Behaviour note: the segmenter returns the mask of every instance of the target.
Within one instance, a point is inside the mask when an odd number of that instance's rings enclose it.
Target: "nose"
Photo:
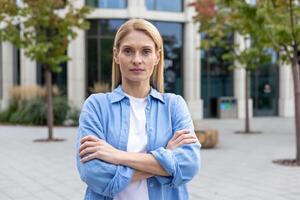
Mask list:
[[[135,54],[133,58],[133,64],[136,65],[140,65],[142,63],[142,59],[140,54],[138,52],[136,53]]]

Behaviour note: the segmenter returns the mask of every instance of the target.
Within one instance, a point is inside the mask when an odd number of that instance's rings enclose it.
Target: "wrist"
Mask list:
[[[119,150],[117,154],[117,158],[116,159],[117,163],[115,164],[121,165],[125,165],[126,155],[127,157],[127,152],[125,151]]]

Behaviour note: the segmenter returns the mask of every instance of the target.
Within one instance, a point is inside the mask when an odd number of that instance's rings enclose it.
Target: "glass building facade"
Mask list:
[[[96,91],[95,87],[104,84],[106,89],[110,91],[113,41],[117,30],[123,22],[131,18],[144,18],[152,22],[161,33],[164,44],[165,66],[164,71],[165,91],[182,95],[185,99],[193,117],[198,118],[213,118],[218,117],[218,100],[222,97],[234,97],[238,105],[238,118],[244,118],[244,79],[244,70],[229,70],[230,63],[222,59],[222,54],[226,52],[224,48],[216,47],[209,50],[197,49],[200,45],[201,37],[198,32],[198,25],[193,22],[193,9],[186,6],[188,1],[178,0],[78,0],[83,4],[94,7],[94,11],[88,18],[90,29],[86,31],[78,31],[76,39],[70,43],[68,54],[72,60],[67,63],[62,64],[62,72],[53,75],[53,84],[58,86],[63,94],[66,94],[71,102],[80,108],[88,95]],[[273,61],[259,68],[251,74],[251,97],[253,105],[252,110],[253,116],[294,116],[290,105],[293,100],[291,77],[288,67],[279,69],[276,63],[277,57],[274,52]],[[6,86],[22,84],[39,84],[43,85],[45,81],[42,67],[26,58],[20,59],[20,51],[5,44],[11,54],[4,49],[0,53],[7,56],[0,61],[7,63],[0,65],[0,84]],[[4,101],[9,101],[6,88],[0,87],[0,102],[3,95]],[[233,40],[238,43],[243,41],[232,35],[228,38],[228,45],[233,45]],[[7,64],[11,66],[10,70],[4,70]],[[21,72],[22,68],[22,79],[20,78]],[[279,92],[279,88],[284,89]]]
[[[87,59],[86,63],[87,75],[87,95],[89,95],[94,89],[95,84],[107,84],[111,85],[112,52],[115,33],[120,26],[125,20],[123,19],[99,19],[99,20],[90,20],[90,28],[87,32],[86,45],[87,43],[86,55]],[[153,24],[157,27],[161,34],[164,42],[165,68],[165,90],[168,92],[172,92],[182,94],[182,69],[183,45],[182,47],[183,28],[181,23],[161,22],[153,21]]]

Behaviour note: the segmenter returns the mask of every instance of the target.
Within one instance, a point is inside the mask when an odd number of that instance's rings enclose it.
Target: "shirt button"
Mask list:
[[[150,187],[153,187],[155,185],[152,183],[150,183]]]

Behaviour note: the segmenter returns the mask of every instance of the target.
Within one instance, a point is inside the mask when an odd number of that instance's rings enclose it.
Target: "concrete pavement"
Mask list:
[[[226,120],[204,120],[198,123],[203,127],[210,127],[218,129],[220,133],[220,144],[215,149],[205,149],[201,151],[202,161],[202,170],[195,179],[189,183],[190,194],[192,200],[288,200],[300,200],[300,167],[292,167],[280,166],[272,163],[273,159],[290,158],[295,157],[295,138],[293,118],[256,118],[251,121],[251,129],[264,132],[262,134],[246,135],[233,133],[234,131],[243,130],[243,120],[230,119]],[[66,142],[46,143],[34,143],[33,140],[46,137],[47,129],[43,127],[5,126],[0,126],[0,200],[82,200],[85,186],[80,180],[76,170],[74,154],[75,150],[76,128],[54,128],[54,136],[62,138],[67,138]]]

